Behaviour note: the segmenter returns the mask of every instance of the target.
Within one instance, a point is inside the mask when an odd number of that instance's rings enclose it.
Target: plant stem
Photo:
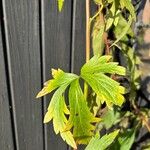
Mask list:
[[[103,8],[103,5],[102,5],[96,14],[91,18],[90,19],[90,23],[100,14]]]
[[[86,0],[86,62],[88,62],[90,58],[90,0]],[[87,100],[88,92],[88,86],[86,82],[84,84],[84,95]]]
[[[90,0],[86,0],[86,62],[88,62],[90,58]]]

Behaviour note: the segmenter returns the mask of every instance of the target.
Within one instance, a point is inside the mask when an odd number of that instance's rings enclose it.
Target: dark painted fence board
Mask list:
[[[86,25],[85,20],[85,1],[79,0],[74,0],[73,5],[73,19],[72,42],[72,62],[71,71],[79,74],[81,66],[85,63],[85,29]]]
[[[11,88],[12,101],[14,117],[15,127],[16,140],[17,144],[17,150],[43,150],[43,137],[42,114],[42,106],[40,100],[39,102],[34,99],[38,91],[41,87],[41,78],[40,76],[41,72],[39,40],[39,5],[37,0],[3,0],[3,4],[5,24],[6,37],[7,47],[8,63],[9,67],[9,73]]]
[[[12,133],[11,119],[10,112],[9,100],[8,96],[8,92],[7,88],[5,68],[4,57],[4,53],[2,40],[1,27],[0,25],[0,139],[0,149],[5,150],[14,150],[13,138]],[[1,21],[0,24],[1,26]]]
[[[58,67],[66,71],[70,71],[70,59],[71,39],[71,5],[72,1],[70,0],[65,2],[64,8],[63,9],[61,13],[58,12],[57,5],[57,1],[55,0],[42,0],[42,35],[43,47],[42,45],[43,51],[43,63],[44,61],[43,67],[43,71],[44,81],[48,80],[50,77],[50,72],[51,68],[55,68],[57,69]],[[49,149],[57,150],[61,149],[62,150],[66,150],[67,146],[64,142],[60,137],[55,135],[53,128],[52,122],[48,123],[50,124],[45,125],[45,138],[46,150],[51,150]],[[45,100],[45,110],[46,112],[47,104],[49,104],[50,97],[48,96]]]

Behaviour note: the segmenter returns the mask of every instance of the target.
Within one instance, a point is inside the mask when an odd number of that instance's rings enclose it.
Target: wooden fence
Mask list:
[[[0,6],[0,74],[0,149],[3,150],[65,150],[69,147],[53,132],[52,124],[43,125],[42,121],[43,119],[43,115],[46,111],[47,103],[49,103],[49,97],[43,99],[45,101],[37,100],[34,98],[42,86],[42,83],[50,78],[50,71],[52,67],[57,68],[59,67],[68,72],[72,71],[76,73],[84,61],[82,56],[84,56],[85,46],[85,1],[81,0],[67,0],[61,13],[58,12],[57,7],[57,0],[2,0]]]
[[[44,125],[42,122],[50,97],[46,97],[41,101],[34,98],[41,88],[44,81],[48,80],[51,77],[50,72],[51,68],[60,68],[68,72],[72,72],[79,73],[80,66],[84,63],[85,49],[85,0],[66,0],[64,7],[61,13],[58,12],[56,0],[1,0],[0,3],[0,139],[0,150],[66,150],[70,148],[64,143],[60,137],[55,135],[52,124]]]

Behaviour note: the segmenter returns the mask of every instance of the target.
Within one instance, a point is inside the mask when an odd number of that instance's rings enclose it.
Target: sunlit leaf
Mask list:
[[[120,150],[130,150],[133,143],[135,139],[135,137],[136,129],[131,129],[129,130],[128,130],[123,133],[119,135],[118,134],[118,138],[115,143],[114,142],[111,148],[113,149],[117,149],[116,148]]]
[[[101,56],[101,57],[98,55],[96,55],[89,60],[91,61],[89,61],[84,65],[83,66],[81,69],[81,75],[83,74],[87,74],[87,73],[91,74],[96,73],[108,73],[112,74],[125,75],[126,73],[126,69],[124,67],[120,66],[119,66],[117,62],[109,62],[109,60],[113,57],[109,55]]]
[[[101,139],[98,135],[97,135],[91,139],[91,140],[85,150],[105,150],[107,147],[108,149],[108,147],[115,139],[119,132],[119,130],[117,130],[109,134],[104,135]]]
[[[125,88],[121,86],[120,85],[119,83],[104,74],[105,73],[116,74],[125,75],[125,71],[126,72],[124,67],[118,66],[118,64],[113,62],[108,62],[108,60],[112,57],[110,56],[104,56],[100,57],[98,56],[94,56],[91,60],[84,65],[81,70],[81,76],[92,88],[96,94],[108,104],[113,103],[113,104],[121,106],[124,101],[124,98],[122,94],[126,93],[125,92]]]
[[[62,9],[64,4],[64,0],[57,0],[58,2],[58,8],[61,13],[61,11]]]
[[[78,76],[74,74],[68,73],[66,73],[59,69],[57,70],[52,69],[52,74],[54,79],[48,81],[44,84],[44,88],[38,93],[37,98],[41,97],[51,92],[57,88],[63,85],[69,85],[74,79],[78,78]]]
[[[74,81],[73,81],[70,86],[69,93],[69,98],[70,110],[70,114],[69,121],[67,125],[66,130],[71,130],[69,129],[73,128],[73,134],[76,141],[76,143],[83,144],[87,144],[93,134],[95,127],[92,123],[95,123],[101,120],[99,118],[95,118],[93,114],[90,111],[90,110],[87,105],[87,101],[85,99],[82,91],[80,87],[78,79]]]
[[[54,94],[52,98],[48,107],[48,110],[46,114],[44,119],[44,123],[46,123],[53,119],[53,124],[54,130],[57,135],[59,132],[62,137],[64,141],[65,141],[71,146],[75,148],[76,148],[76,144],[73,137],[72,133],[69,131],[64,132],[64,128],[65,128],[67,122],[67,118],[66,118],[65,114],[70,114],[69,110],[68,110],[64,100],[64,95],[63,97],[64,92],[67,87],[67,85],[63,86],[61,86]]]

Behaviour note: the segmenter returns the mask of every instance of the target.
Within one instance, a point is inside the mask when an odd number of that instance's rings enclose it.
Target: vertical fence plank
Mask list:
[[[5,65],[4,60],[3,45],[2,41],[1,26],[1,21],[0,23],[0,77],[1,75],[0,80],[0,139],[1,137],[0,144],[0,149],[7,150],[14,150],[14,146],[12,132],[11,120],[10,113],[9,108],[10,110],[9,103],[8,93],[6,80]]]
[[[45,81],[49,79],[50,77],[50,69],[53,68],[60,68],[66,71],[70,71],[70,63],[71,35],[71,8],[72,2],[71,0],[65,1],[64,7],[62,11],[63,12],[58,12],[57,5],[57,1],[55,0],[42,0],[42,39],[43,47],[42,45],[43,53],[43,80]],[[63,140],[59,136],[56,136],[53,130],[53,126],[51,121],[51,123],[45,125],[45,138],[46,150],[52,149],[57,150],[61,149],[62,150],[66,150],[67,146]],[[45,112],[50,99],[50,97],[48,96],[45,101]]]
[[[3,0],[4,17],[5,21],[5,27],[7,47],[7,53],[9,70],[9,74],[11,90],[13,110],[15,126],[15,133],[17,150],[43,150],[43,137],[42,116],[42,106],[40,100],[39,102],[34,99],[38,91],[41,87],[41,78],[40,76],[41,72],[39,38],[39,2],[36,0]]]
[[[85,63],[85,26],[86,28],[85,19],[85,1],[79,0],[74,0],[73,5],[73,19],[72,42],[72,62],[71,71],[79,74],[81,66]]]

